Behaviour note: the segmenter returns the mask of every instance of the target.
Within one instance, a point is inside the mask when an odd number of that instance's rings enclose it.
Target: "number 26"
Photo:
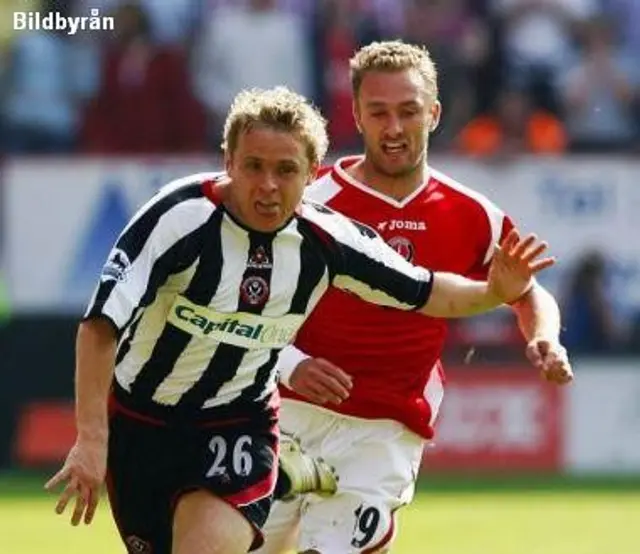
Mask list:
[[[242,435],[236,440],[231,452],[230,461],[227,456],[229,449],[227,440],[223,436],[214,435],[209,444],[209,448],[214,456],[214,460],[205,477],[219,476],[228,473],[227,464],[231,461],[231,468],[236,475],[245,476],[251,472],[253,465],[253,460],[251,454],[247,449],[252,445],[252,438],[247,435]]]

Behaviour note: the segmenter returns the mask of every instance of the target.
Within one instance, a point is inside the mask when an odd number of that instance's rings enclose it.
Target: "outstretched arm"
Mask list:
[[[554,258],[539,258],[547,247],[546,243],[538,241],[534,234],[521,239],[517,231],[512,230],[500,247],[496,247],[496,251],[491,264],[487,281],[474,281],[464,277],[450,273],[436,272],[433,277],[433,287],[428,301],[420,311],[424,314],[435,317],[450,318],[466,317],[489,311],[503,304],[509,304],[517,301],[533,287],[535,274],[555,264]]]

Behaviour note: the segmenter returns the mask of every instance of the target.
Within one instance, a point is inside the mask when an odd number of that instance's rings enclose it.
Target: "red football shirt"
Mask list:
[[[339,413],[370,419],[385,418],[397,420],[425,438],[433,438],[433,424],[442,396],[443,371],[439,361],[444,345],[447,329],[447,320],[375,306],[332,287],[322,299],[297,336],[295,346],[310,356],[326,358],[352,375],[354,384],[350,398],[338,406],[330,405],[330,409]],[[478,279],[485,279],[494,248],[513,226],[510,219],[484,196],[433,170],[420,188],[401,202],[390,198],[357,181],[345,171],[359,156],[340,159],[330,170],[308,187],[304,197],[322,203],[375,229],[394,248],[413,263],[435,270],[452,272]],[[281,387],[282,396],[305,401],[291,390]]]

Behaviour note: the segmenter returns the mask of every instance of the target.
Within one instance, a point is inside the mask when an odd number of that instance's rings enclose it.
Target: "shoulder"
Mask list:
[[[339,242],[352,242],[363,237],[370,238],[377,238],[377,233],[369,227],[338,212],[327,206],[309,199],[305,199],[301,204],[299,214],[299,218],[308,223],[314,228],[324,234],[329,235]]]
[[[307,186],[304,192],[304,198],[314,203],[325,204],[333,200],[342,192],[343,188],[333,177],[332,167],[323,167],[318,173],[317,178]]]
[[[185,207],[192,209],[204,208],[215,209],[219,202],[214,193],[210,193],[209,185],[213,185],[225,174],[218,172],[207,172],[189,175],[172,181],[162,186],[150,200],[147,205],[149,207],[157,207],[162,206],[167,210],[178,206]]]
[[[171,229],[179,233],[188,233],[204,223],[217,208],[216,202],[209,198],[206,192],[206,182],[214,182],[222,174],[218,173],[203,173],[191,175],[169,182],[158,190],[136,213],[131,220],[126,230],[134,227],[137,234],[145,230],[146,234],[150,234],[154,229]]]
[[[455,207],[457,211],[461,212],[468,217],[474,217],[481,220],[490,221],[496,219],[502,220],[505,214],[494,202],[485,195],[459,182],[445,174],[432,169],[431,176],[439,193],[443,194],[443,200],[450,203]]]

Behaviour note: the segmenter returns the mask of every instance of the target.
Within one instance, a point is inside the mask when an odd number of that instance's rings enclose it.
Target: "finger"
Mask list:
[[[529,269],[531,274],[535,274],[552,266],[556,263],[556,257],[547,257],[536,261],[529,264]]]
[[[548,249],[548,243],[544,241],[530,248],[522,254],[521,259],[526,262],[530,262],[541,255],[545,251]]]
[[[80,485],[77,491],[75,506],[71,519],[71,523],[74,527],[78,525],[82,519],[87,502],[88,491],[86,486]]]
[[[328,402],[329,398],[329,394],[324,386],[316,380],[308,383],[303,387],[300,390],[305,396],[314,402],[320,404],[324,404]]]
[[[512,248],[516,245],[520,237],[520,236],[516,229],[512,229],[507,236],[500,245],[501,249],[506,252],[510,252]]]
[[[310,401],[317,404],[322,405],[328,402],[322,393],[309,387],[300,388],[296,391]]]
[[[530,248],[537,240],[537,236],[534,234],[530,234],[523,238],[514,246],[510,252],[510,255],[514,257],[520,258],[524,252]]]
[[[50,490],[54,488],[61,482],[67,479],[71,470],[66,466],[65,466],[55,474],[50,480],[45,483],[44,487],[46,490]]]
[[[563,362],[558,358],[557,353],[552,350],[546,353],[542,354],[543,363],[546,370],[549,371],[557,371],[562,369]]]
[[[350,390],[341,383],[335,378],[331,375],[324,375],[320,381],[320,384],[325,388],[325,393],[331,395],[336,396],[343,400],[347,398],[350,394]]]
[[[77,490],[77,478],[73,477],[67,485],[61,494],[57,504],[56,505],[55,510],[57,514],[62,514],[65,510],[68,503],[71,498]]]
[[[338,405],[342,403],[342,401],[348,397],[348,392],[346,392],[346,396],[342,393],[335,392],[332,388],[324,384],[319,383],[318,385],[319,391],[318,389],[317,395],[322,401],[324,403],[329,402]]]
[[[318,361],[320,361],[322,366],[326,373],[339,382],[341,386],[347,389],[351,389],[353,385],[353,381],[351,376],[340,368],[332,363],[323,359]]]
[[[90,490],[90,492],[85,513],[84,522],[87,526],[93,521],[98,505],[100,492],[99,487]]]
[[[526,352],[526,356],[530,362],[535,368],[539,369],[543,369],[543,358],[537,344],[527,346]]]

